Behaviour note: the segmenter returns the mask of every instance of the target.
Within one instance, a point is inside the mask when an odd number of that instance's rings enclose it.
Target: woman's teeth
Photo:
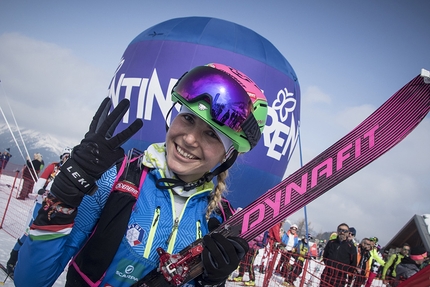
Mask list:
[[[176,148],[179,154],[180,154],[186,158],[191,159],[195,159],[196,157],[186,152],[178,146],[176,146]]]

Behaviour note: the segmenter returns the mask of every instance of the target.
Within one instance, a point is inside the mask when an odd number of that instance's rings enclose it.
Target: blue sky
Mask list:
[[[272,42],[291,64],[298,76],[301,88],[302,104],[301,118],[303,159],[307,162],[348,132],[424,68],[430,69],[428,28],[430,24],[430,1],[397,1],[244,1],[182,1],[20,1],[2,0],[0,4],[0,63],[1,97],[6,95],[21,127],[33,128],[77,143],[88,127],[90,120],[100,101],[104,97],[111,78],[126,47],[141,31],[168,19],[191,16],[208,16],[234,22],[253,30]],[[335,229],[340,222],[346,222],[357,228],[359,238],[366,236],[378,236],[384,244],[415,214],[429,213],[430,199],[427,193],[430,182],[427,176],[430,170],[428,144],[430,140],[430,120],[428,115],[422,124],[404,141],[383,157],[326,194],[308,206],[308,217],[317,232]],[[286,174],[291,173],[300,166],[297,149]],[[293,221],[303,217],[303,212],[298,212],[288,220]]]

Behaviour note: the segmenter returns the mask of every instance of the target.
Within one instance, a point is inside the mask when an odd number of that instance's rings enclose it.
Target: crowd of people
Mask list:
[[[277,254],[281,254],[272,273],[283,277],[283,286],[293,286],[297,278],[301,275],[305,260],[310,258],[324,263],[324,269],[320,277],[320,287],[370,287],[375,278],[382,280],[386,286],[396,286],[429,264],[429,259],[423,246],[411,246],[406,242],[395,252],[389,255],[388,251],[382,254],[377,237],[365,237],[358,243],[356,239],[357,230],[343,222],[338,226],[336,232],[332,233],[329,240],[316,240],[310,244],[313,236],[298,235],[298,228],[296,224],[291,224],[289,230],[282,231],[283,221],[273,227],[268,231],[269,239],[266,245],[257,244],[261,236],[253,241],[252,259],[248,258],[243,260],[240,264],[239,275],[231,280],[237,282],[244,282],[244,272],[249,271],[249,280],[243,283],[247,286],[255,286],[254,260],[260,249],[264,253],[260,263],[257,267],[260,273],[265,273],[269,256],[275,261]],[[315,245],[318,243],[318,252],[311,252],[311,244]]]

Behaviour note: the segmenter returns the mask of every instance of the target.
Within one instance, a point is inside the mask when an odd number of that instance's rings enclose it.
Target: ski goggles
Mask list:
[[[182,98],[186,101],[191,103],[203,100],[210,104],[210,114],[213,120],[219,124],[227,126],[236,132],[240,132],[246,126],[245,122],[252,120],[256,121],[252,114],[253,108],[253,104],[248,94],[237,81],[232,78],[226,73],[217,69],[206,66],[200,66],[184,74],[178,81],[174,87],[173,91],[177,97]]]

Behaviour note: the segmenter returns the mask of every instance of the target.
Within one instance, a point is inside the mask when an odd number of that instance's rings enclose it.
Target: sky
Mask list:
[[[119,1],[22,1],[2,0],[0,5],[0,104],[6,112],[11,106],[20,128],[31,128],[63,139],[76,145],[87,130],[92,117],[102,99],[107,95],[107,88],[123,53],[130,42],[142,31],[154,25],[173,18],[193,16],[215,17],[245,26],[269,40],[287,59],[297,74],[301,90],[301,147],[303,163],[309,161],[351,130],[424,68],[430,69],[428,28],[430,24],[430,2],[425,0],[398,1],[300,1],[278,0],[264,1],[244,0],[226,1],[168,0],[150,1],[141,0]],[[430,117],[428,116],[408,138],[379,159],[307,206],[307,218],[315,232],[334,231],[339,223],[345,222],[356,228],[358,238],[377,236],[383,246],[416,214],[430,213],[429,178],[430,160]],[[290,174],[300,167],[299,148],[297,147],[285,174]],[[305,215],[302,209],[287,219],[292,222],[300,220]]]

